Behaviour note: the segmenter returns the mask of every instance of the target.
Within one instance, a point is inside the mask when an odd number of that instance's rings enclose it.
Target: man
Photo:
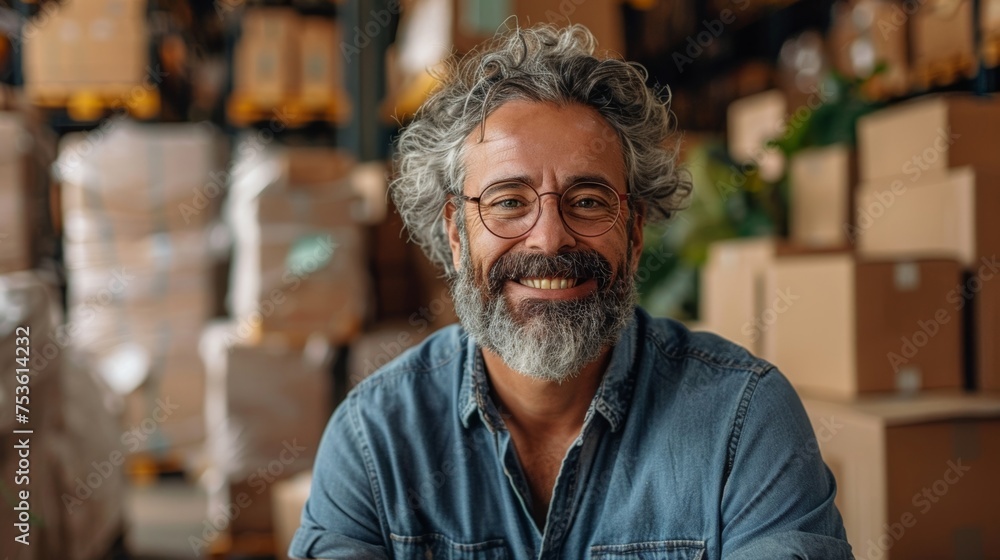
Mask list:
[[[691,187],[677,167],[666,105],[645,84],[642,69],[621,61],[594,58],[594,38],[583,27],[538,27],[511,31],[457,65],[399,138],[394,200],[412,236],[448,274],[460,324],[443,329],[360,384],[333,415],[319,449],[311,492],[289,554],[307,558],[633,558],[716,559],[851,558],[840,517],[834,505],[835,481],[817,453],[813,432],[794,390],[774,367],[714,335],[691,333],[675,321],[651,318],[635,305],[635,281],[644,222],[669,217],[683,202]]]

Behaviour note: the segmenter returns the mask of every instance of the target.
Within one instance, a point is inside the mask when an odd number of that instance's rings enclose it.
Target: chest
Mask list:
[[[551,498],[551,494],[567,449],[565,446],[554,446],[548,449],[539,450],[531,453],[519,454],[519,458],[526,478],[533,494],[545,497],[547,503]]]
[[[530,498],[532,513],[536,523],[540,528],[544,526],[546,517],[560,470],[570,444],[559,441],[530,441],[516,436],[512,438],[520,465],[530,492]]]

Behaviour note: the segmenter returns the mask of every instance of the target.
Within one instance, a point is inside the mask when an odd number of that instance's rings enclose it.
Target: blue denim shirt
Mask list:
[[[840,515],[834,505],[835,482],[819,455],[812,427],[794,390],[776,368],[713,334],[691,332],[675,320],[653,319],[639,308],[612,354],[611,362],[586,415],[581,434],[567,452],[556,481],[544,530],[539,532],[531,514],[531,496],[510,435],[489,396],[489,384],[479,349],[457,324],[441,330],[358,385],[333,414],[320,445],[310,494],[289,552],[295,558],[602,559],[852,559]]]

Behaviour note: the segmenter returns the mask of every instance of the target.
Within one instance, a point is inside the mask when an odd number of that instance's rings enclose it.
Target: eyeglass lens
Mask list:
[[[484,225],[496,236],[508,238],[518,237],[526,233],[533,227],[541,213],[540,195],[530,186],[522,183],[500,183],[487,188],[480,197],[479,209]],[[598,236],[610,230],[616,222],[620,212],[620,200],[618,192],[606,185],[594,183],[581,183],[569,187],[560,198],[560,211],[562,218],[569,229],[582,236]]]

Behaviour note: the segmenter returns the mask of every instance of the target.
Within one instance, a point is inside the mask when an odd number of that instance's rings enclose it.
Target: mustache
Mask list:
[[[528,277],[558,277],[588,279],[595,279],[599,290],[605,288],[611,284],[613,276],[613,269],[610,262],[595,251],[573,251],[551,256],[529,253],[509,253],[500,257],[490,269],[487,280],[487,286],[491,294],[500,294],[504,281]]]

